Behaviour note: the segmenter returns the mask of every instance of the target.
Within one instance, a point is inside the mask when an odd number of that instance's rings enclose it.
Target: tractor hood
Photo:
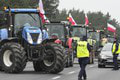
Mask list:
[[[33,45],[40,44],[42,41],[42,30],[41,32],[40,28],[31,26],[29,26],[28,25],[24,27],[22,32],[22,36],[24,39],[25,40],[30,44],[35,44]]]

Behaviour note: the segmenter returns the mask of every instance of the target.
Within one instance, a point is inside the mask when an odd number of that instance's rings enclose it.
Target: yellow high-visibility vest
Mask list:
[[[112,53],[114,53],[116,48],[116,43],[113,44]],[[119,54],[120,52],[120,45],[119,43],[118,49],[115,54]]]
[[[92,47],[93,44],[93,40],[91,39],[87,39],[87,41]]]
[[[93,40],[93,44],[96,44],[96,40]]]
[[[87,41],[79,41],[77,44],[77,58],[87,57],[91,56],[89,54],[89,52],[87,48]]]

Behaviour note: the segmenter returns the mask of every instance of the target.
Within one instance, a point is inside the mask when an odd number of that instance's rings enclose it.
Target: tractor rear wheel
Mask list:
[[[63,47],[59,44],[51,43],[47,43],[49,44],[46,44],[44,52],[44,59],[41,63],[41,65],[44,70],[45,71],[55,74],[61,72],[64,68],[64,63],[65,65],[64,58],[64,48],[61,48]]]
[[[10,43],[5,43],[1,48],[0,54],[2,55],[0,57],[1,61],[0,59],[2,66],[3,70],[7,73],[19,73],[23,71],[26,65],[27,59],[26,54],[23,48],[20,44],[12,42]]]

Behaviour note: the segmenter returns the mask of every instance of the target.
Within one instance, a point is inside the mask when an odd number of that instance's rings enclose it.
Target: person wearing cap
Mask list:
[[[77,42],[77,44],[76,48],[78,61],[81,69],[78,76],[78,80],[82,80],[82,78],[85,78],[83,80],[87,80],[87,76],[86,71],[85,69],[87,65],[89,62],[89,60],[91,48],[88,42],[87,41],[87,37],[85,36],[83,36],[82,41]]]
[[[118,38],[116,38],[113,43],[112,50],[113,58],[113,62],[114,66],[113,70],[119,70],[118,63],[118,62],[117,58],[120,52],[120,45],[117,39]]]

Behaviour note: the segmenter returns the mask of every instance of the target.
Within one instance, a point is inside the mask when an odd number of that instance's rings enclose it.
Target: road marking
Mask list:
[[[93,67],[97,66],[99,64],[95,64],[90,66],[88,66],[92,68]]]
[[[76,71],[72,71],[67,74],[74,74],[75,72]]]
[[[93,65],[90,66],[91,68],[95,66]]]
[[[55,80],[61,77],[62,76],[57,76],[55,77],[51,78],[54,80]]]

